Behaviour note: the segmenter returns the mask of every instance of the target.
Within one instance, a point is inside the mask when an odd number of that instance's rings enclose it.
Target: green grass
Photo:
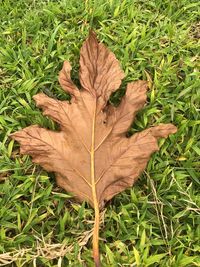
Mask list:
[[[43,117],[39,109],[35,107],[32,96],[38,92],[43,91],[60,99],[68,98],[58,84],[57,76],[64,60],[69,60],[73,66],[72,79],[78,84],[78,66],[79,50],[91,26],[97,33],[99,38],[116,54],[126,74],[122,89],[127,82],[141,78],[148,79],[151,87],[148,94],[148,104],[138,115],[130,132],[161,123],[173,122],[179,129],[177,133],[166,140],[160,140],[160,151],[154,154],[148,165],[147,169],[133,187],[115,197],[107,206],[102,216],[100,249],[103,266],[164,267],[200,266],[200,206],[199,181],[200,151],[199,143],[200,137],[200,118],[199,114],[200,86],[198,67],[200,26],[198,19],[200,12],[200,1],[184,0],[177,1],[161,0],[88,1],[66,0],[57,1],[31,0],[0,0],[0,166],[0,263],[6,266],[72,266],[93,266],[90,237],[94,215],[93,210],[86,204],[81,205],[74,202],[70,195],[66,194],[56,186],[53,174],[49,174],[38,166],[34,165],[29,157],[19,155],[19,145],[9,138],[9,134],[31,124],[36,124],[56,130],[56,126],[51,120]],[[121,92],[113,96],[113,101],[117,101]]]

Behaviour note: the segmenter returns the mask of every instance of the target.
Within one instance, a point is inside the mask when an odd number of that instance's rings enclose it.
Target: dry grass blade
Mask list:
[[[41,247],[38,243],[38,247],[36,249],[28,248],[13,251],[1,254],[0,255],[0,266],[5,266],[22,259],[26,262],[27,256],[28,254],[29,256],[29,260],[33,260],[41,256],[48,260],[65,257],[66,253],[70,253],[73,249],[73,245],[69,246],[65,246],[64,244],[47,244],[46,243],[44,247]]]

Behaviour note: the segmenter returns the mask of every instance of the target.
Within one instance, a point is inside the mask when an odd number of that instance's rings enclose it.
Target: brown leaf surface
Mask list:
[[[71,103],[50,98],[44,94],[40,93],[34,96],[37,106],[43,109],[43,114],[49,116],[60,125],[60,131],[58,132],[47,130],[36,125],[28,127],[13,134],[11,136],[21,144],[21,153],[31,155],[34,162],[40,164],[45,170],[55,172],[58,185],[67,191],[72,192],[79,201],[88,201],[95,211],[95,217],[93,239],[93,254],[96,267],[100,265],[98,248],[99,230],[99,209],[103,207],[105,203],[115,195],[127,188],[132,186],[140,174],[145,168],[152,153],[158,150],[157,140],[168,135],[176,132],[176,127],[171,124],[164,124],[156,126],[135,134],[129,138],[126,137],[126,133],[130,126],[136,114],[144,105],[146,100],[147,82],[143,81],[130,82],[127,86],[126,94],[117,108],[108,104],[108,100],[112,92],[118,89],[124,76],[119,63],[114,54],[107,49],[102,43],[98,43],[95,33],[91,32],[88,38],[84,43],[81,49],[80,56],[80,77],[81,87],[80,91],[73,83],[70,76],[71,67],[68,61],[65,62],[59,76],[59,81],[64,91],[68,92],[72,95]]]
[[[81,201],[86,200],[94,207],[93,187],[96,192],[96,196],[99,207],[103,207],[105,202],[128,187],[131,187],[139,175],[145,168],[152,153],[158,150],[157,139],[176,132],[176,127],[171,124],[160,125],[143,131],[127,139],[125,134],[130,126],[137,112],[144,106],[146,99],[147,83],[143,81],[130,82],[127,86],[126,93],[118,107],[108,106],[107,103],[111,93],[118,89],[124,76],[119,64],[113,53],[108,50],[102,43],[98,43],[96,35],[92,32],[81,48],[80,61],[80,80],[82,87],[79,91],[72,81],[70,75],[71,67],[69,62],[65,62],[59,76],[59,81],[63,89],[72,95],[72,99],[71,104],[66,101],[61,101],[53,99],[41,93],[34,96],[37,106],[43,109],[43,114],[49,116],[60,125],[61,131],[57,132],[44,129],[38,126],[31,126],[12,134],[12,137],[21,144],[21,153],[31,155],[34,162],[39,164],[48,171],[52,171],[56,173],[57,182],[59,186],[72,193]]]

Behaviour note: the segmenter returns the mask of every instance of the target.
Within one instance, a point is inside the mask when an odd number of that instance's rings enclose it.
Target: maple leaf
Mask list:
[[[93,255],[96,266],[100,266],[98,243],[99,235],[99,210],[104,207],[105,203],[118,193],[133,185],[140,174],[145,168],[152,153],[158,150],[157,140],[176,132],[176,127],[171,124],[162,124],[135,134],[127,139],[126,134],[136,114],[144,105],[146,100],[147,82],[142,80],[132,82],[127,85],[126,93],[118,108],[108,104],[108,100],[112,92],[118,89],[122,80],[125,76],[115,55],[106,48],[103,44],[98,42],[95,33],[92,31],[80,50],[80,79],[81,87],[80,91],[72,81],[70,76],[71,66],[66,60],[59,75],[59,81],[62,88],[72,96],[71,102],[55,100],[41,93],[34,96],[37,106],[43,109],[43,114],[49,116],[60,125],[60,131],[56,132],[42,128],[36,125],[28,127],[13,134],[11,136],[21,144],[20,153],[31,155],[34,162],[39,164],[48,171],[55,172],[57,184],[67,191],[72,192],[79,201],[88,201],[95,211],[95,216],[93,240]]]

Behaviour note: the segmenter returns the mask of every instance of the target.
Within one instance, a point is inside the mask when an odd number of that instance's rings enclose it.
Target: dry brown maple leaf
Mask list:
[[[153,127],[135,134],[129,138],[126,137],[126,133],[132,122],[136,114],[144,105],[146,100],[147,82],[141,80],[129,83],[125,95],[117,108],[108,104],[108,100],[112,92],[118,89],[124,76],[118,61],[113,53],[108,50],[102,43],[98,43],[95,33],[91,32],[88,38],[84,43],[81,49],[80,56],[80,74],[81,90],[78,90],[76,86],[72,81],[70,77],[71,66],[66,60],[59,75],[59,81],[63,89],[71,94],[72,98],[70,102],[53,99],[41,93],[34,96],[37,106],[43,109],[43,114],[50,117],[59,124],[61,130],[57,132],[45,129],[38,126],[31,126],[12,134],[12,138],[18,141],[21,145],[21,153],[31,155],[34,162],[39,164],[48,171],[55,172],[58,185],[68,191],[73,193],[75,197],[81,201],[88,201],[95,211],[95,216],[93,240],[93,255],[96,266],[100,266],[98,242],[99,236],[99,210],[104,207],[104,204],[114,196],[128,187],[132,186],[141,172],[144,170],[152,153],[158,150],[157,139],[176,132],[176,127],[171,124],[165,124]]]

